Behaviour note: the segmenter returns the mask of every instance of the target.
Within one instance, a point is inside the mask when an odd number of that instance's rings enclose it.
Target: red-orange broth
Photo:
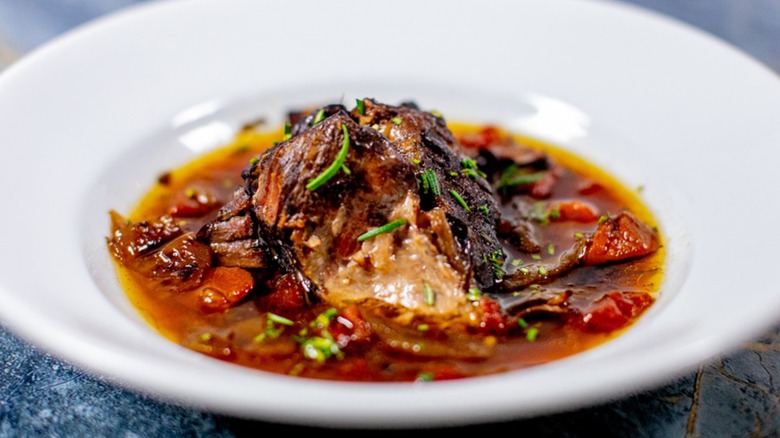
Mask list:
[[[458,333],[435,329],[411,328],[402,339],[409,345],[388,347],[386,339],[350,345],[328,358],[318,360],[304,355],[301,341],[308,327],[331,308],[328,304],[318,303],[279,315],[296,323],[292,326],[274,323],[271,316],[276,308],[261,298],[265,291],[259,290],[227,310],[216,312],[202,312],[195,292],[158,290],[148,278],[117,263],[119,278],[132,303],[151,326],[173,342],[217,359],[269,372],[318,379],[360,381],[396,381],[439,380],[507,372],[556,360],[597,346],[622,333],[645,308],[631,309],[628,322],[609,330],[591,330],[574,321],[599,317],[597,308],[592,315],[578,314],[562,319],[549,314],[511,321],[518,326],[502,333]],[[243,184],[241,172],[253,158],[282,138],[281,130],[265,130],[262,125],[244,128],[232,143],[162,175],[127,216],[128,222],[137,223],[178,212],[176,220],[185,232],[193,232],[214,216],[217,209],[228,201],[236,188]],[[565,168],[552,197],[537,201],[547,206],[556,200],[580,199],[595,207],[599,215],[608,215],[626,209],[650,226],[655,226],[655,220],[640,199],[641,188],[624,186],[608,174],[572,154],[531,138],[511,136],[519,144],[546,152]],[[620,263],[583,267],[547,286],[582,285],[594,302],[610,291],[638,291],[654,300],[661,275],[663,248],[651,255]],[[533,256],[544,261],[555,257],[556,251],[570,246],[579,235],[593,230],[594,222],[552,221],[539,228],[544,250]],[[448,123],[449,128],[465,144],[482,141],[485,135],[509,135],[500,130],[461,123]],[[459,343],[477,344],[491,352],[486,358],[459,357]],[[504,269],[519,270],[523,264],[512,261],[529,257],[509,249]],[[432,341],[438,345],[439,352],[432,358],[417,353]],[[335,328],[337,318],[328,322]]]

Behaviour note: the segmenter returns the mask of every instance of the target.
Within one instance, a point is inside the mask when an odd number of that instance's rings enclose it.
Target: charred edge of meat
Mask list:
[[[343,104],[329,104],[314,110],[315,111],[293,111],[288,114],[289,123],[291,124],[291,136],[294,137],[304,132],[313,127],[318,116],[321,112],[323,118],[327,118],[340,112],[348,113],[348,110]]]

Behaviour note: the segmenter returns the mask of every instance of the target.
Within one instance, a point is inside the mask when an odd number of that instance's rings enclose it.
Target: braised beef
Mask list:
[[[585,163],[556,161],[567,156],[524,145],[522,137],[510,135],[493,126],[452,125],[455,135],[438,113],[423,111],[412,102],[393,106],[363,98],[353,109],[337,104],[291,112],[282,136],[246,126],[229,145],[190,174],[173,170],[160,178],[160,190],[131,215],[145,220],[131,221],[112,211],[108,247],[132,286],[129,290],[155,325],[175,335],[181,344],[221,359],[284,374],[344,380],[438,380],[507,371],[573,354],[608,339],[602,335],[626,327],[653,302],[662,259],[648,256],[662,247],[658,232],[631,212],[643,210],[625,190],[613,190],[610,179]]]
[[[339,305],[371,299],[385,302],[398,312],[458,318],[465,317],[473,310],[466,296],[470,286],[488,290],[497,284],[496,265],[505,258],[496,231],[498,209],[489,184],[470,167],[457,142],[441,118],[408,105],[386,106],[365,98],[361,112],[334,105],[293,117],[288,138],[258,157],[257,161],[244,171],[245,186],[220,213],[217,220],[204,226],[197,235],[208,243],[224,264],[252,268],[265,263],[264,257],[246,252],[246,258],[226,253],[224,248],[238,241],[266,242],[270,259],[285,272],[293,273],[313,297]],[[313,189],[307,185],[330,167],[347,141],[348,152],[342,166],[322,186]],[[358,236],[394,221],[404,221],[404,226],[361,242]],[[250,218],[256,229],[246,233]]]

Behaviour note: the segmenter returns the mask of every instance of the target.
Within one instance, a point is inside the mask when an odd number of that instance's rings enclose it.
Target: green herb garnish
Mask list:
[[[448,191],[464,209],[468,212],[472,211],[466,202],[456,190],[452,189]]]
[[[313,191],[325,184],[329,180],[338,173],[338,172],[343,166],[349,149],[350,141],[346,125],[342,124],[342,129],[344,136],[342,146],[333,163],[318,176],[310,180],[306,185],[306,189]]]
[[[323,108],[321,108],[316,115],[313,122],[313,125],[315,125],[321,122],[325,117],[325,109]]]
[[[428,372],[424,372],[417,375],[416,381],[427,382],[433,381],[434,380],[434,376],[432,373]]]
[[[530,173],[526,170],[521,169],[517,164],[511,164],[503,171],[498,184],[498,189],[505,189],[524,185],[536,182],[543,178],[546,172],[542,171]]]
[[[430,285],[426,282],[424,282],[423,285],[424,300],[427,305],[432,307],[435,303],[435,295],[433,290]]]
[[[290,123],[289,122],[285,122],[284,126],[284,130],[283,141],[289,140],[292,136],[292,127]]]
[[[427,169],[423,171],[421,177],[421,181],[423,189],[424,194],[433,194],[434,196],[438,196],[441,194],[441,190],[439,184],[436,174],[433,170]]]
[[[334,356],[340,359],[343,357],[343,353],[341,352],[337,342],[333,339],[329,337],[312,337],[302,340],[301,345],[304,356],[308,359],[316,361],[321,363]]]
[[[363,100],[361,99],[356,99],[356,106],[359,114],[361,115],[365,115],[365,105]]]
[[[395,117],[391,119],[391,122],[395,125],[401,125],[403,121],[401,117]]]
[[[501,250],[497,250],[490,254],[489,261],[493,268],[496,278],[500,280],[505,276],[506,272],[503,267],[505,256],[504,252]]]
[[[290,326],[291,326],[295,323],[292,320],[270,312],[267,313],[268,320],[273,322],[279,324]]]
[[[461,161],[461,165],[465,168],[468,169],[477,169],[477,165],[476,161],[470,158],[466,158]]]
[[[359,236],[357,239],[359,243],[383,233],[389,232],[406,224],[407,222],[406,218],[402,218],[397,220],[393,221],[382,226],[371,230]]]

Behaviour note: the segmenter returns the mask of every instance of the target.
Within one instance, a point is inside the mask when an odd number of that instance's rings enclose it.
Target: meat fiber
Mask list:
[[[223,265],[253,268],[270,265],[296,278],[311,300],[323,300],[337,306],[374,301],[398,319],[468,320],[475,309],[469,300],[469,289],[490,290],[499,279],[504,256],[497,233],[498,209],[489,184],[476,171],[441,118],[410,105],[387,106],[366,98],[351,112],[341,105],[330,105],[294,118],[286,139],[267,151],[242,173],[246,184],[220,212],[217,220],[204,226],[197,236],[208,243]]]

